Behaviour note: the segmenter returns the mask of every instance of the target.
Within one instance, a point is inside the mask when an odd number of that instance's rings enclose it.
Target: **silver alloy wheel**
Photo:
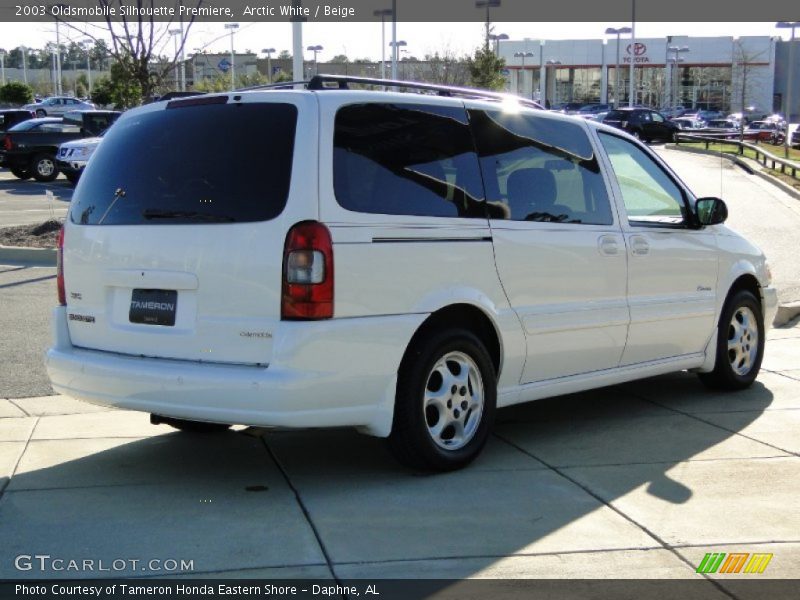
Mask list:
[[[754,365],[758,351],[759,339],[759,328],[757,320],[751,309],[747,307],[739,307],[733,314],[728,331],[728,355],[732,370],[739,376],[745,376],[750,372]]]
[[[427,378],[423,403],[424,415],[429,435],[436,445],[445,450],[457,450],[464,447],[474,436],[481,422],[485,399],[483,382],[480,370],[472,358],[461,352],[454,351],[444,355],[436,362]]]
[[[43,158],[37,162],[36,167],[38,174],[44,177],[48,177],[51,176],[55,169],[55,164],[53,160],[49,158]]]

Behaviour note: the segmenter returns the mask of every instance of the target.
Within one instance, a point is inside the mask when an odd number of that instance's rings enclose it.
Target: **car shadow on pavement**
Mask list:
[[[292,577],[291,569],[320,569],[344,580],[352,578],[464,578],[494,574],[495,577],[586,577],[598,570],[584,570],[593,555],[605,560],[611,576],[637,568],[657,572],[659,577],[694,577],[693,568],[651,530],[673,515],[673,507],[687,510],[698,493],[696,478],[684,477],[688,464],[720,465],[739,457],[774,456],[776,452],[736,433],[756,419],[773,401],[772,391],[759,381],[750,389],[736,394],[707,393],[693,375],[685,372],[499,410],[495,430],[485,452],[466,470],[444,474],[419,473],[399,466],[390,455],[383,440],[357,434],[353,429],[285,431],[251,428],[219,434],[167,433],[163,426],[152,437],[106,437],[99,424],[94,430],[64,430],[57,438],[30,441],[15,475],[0,499],[0,578],[29,576],[12,568],[14,556],[46,551],[53,557],[194,558],[194,571],[243,577]],[[736,410],[735,429],[713,425],[702,416]],[[629,494],[655,507],[656,517],[627,508]],[[608,563],[597,551],[625,556],[627,566]],[[86,577],[85,573],[36,573],[36,577]],[[100,576],[142,576],[135,568]],[[104,412],[94,419],[122,418],[131,413]],[[725,518],[725,515],[704,514],[703,519]],[[688,412],[699,407],[706,412],[697,415]]]
[[[31,180],[0,180],[0,191],[10,195],[21,196],[39,196],[44,197],[47,190],[52,191],[55,200],[63,201],[68,203],[71,199],[74,187],[71,183],[64,179],[56,179],[55,181],[47,183],[42,183]]]

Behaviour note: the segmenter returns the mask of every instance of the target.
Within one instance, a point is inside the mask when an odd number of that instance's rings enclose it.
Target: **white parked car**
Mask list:
[[[24,110],[28,110],[34,113],[37,117],[54,116],[60,116],[70,111],[91,110],[95,110],[96,106],[92,103],[82,101],[72,97],[50,97],[42,100],[41,102],[28,104],[22,107]]]
[[[95,137],[85,138],[61,144],[56,155],[56,164],[59,169],[71,183],[77,183],[90,158],[102,140],[102,137]]]
[[[737,390],[749,386],[760,370],[766,330],[776,311],[776,295],[762,251],[723,224],[728,211],[721,199],[696,197],[658,156],[625,132],[585,120],[532,109],[479,92],[442,96],[326,88],[325,79],[342,86],[352,78],[314,78],[308,89],[235,92],[151,104],[126,112],[106,135],[76,188],[61,239],[53,343],[45,359],[55,391],[93,403],[142,411],[181,429],[224,428],[231,424],[298,427],[354,426],[366,434],[385,437],[401,462],[421,469],[448,470],[468,464],[486,444],[496,408],[689,368],[711,386]],[[225,151],[201,152],[208,145],[206,122],[225,132]]]

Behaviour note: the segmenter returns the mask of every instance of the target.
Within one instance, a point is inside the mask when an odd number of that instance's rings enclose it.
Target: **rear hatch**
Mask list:
[[[256,94],[182,99],[150,106],[127,113],[110,129],[87,167],[75,191],[65,232],[64,269],[69,330],[74,346],[141,356],[242,364],[267,364],[271,359],[273,330],[280,317],[282,251],[287,229],[296,219],[286,207],[291,195],[315,200],[316,164],[304,169],[303,177],[293,176],[297,156],[310,156],[312,140],[296,141],[301,114],[308,113],[309,96],[291,92],[263,92]],[[305,116],[307,133],[316,133],[316,117]]]
[[[603,123],[615,127],[621,128],[625,127],[632,114],[630,111],[610,110],[603,120]]]

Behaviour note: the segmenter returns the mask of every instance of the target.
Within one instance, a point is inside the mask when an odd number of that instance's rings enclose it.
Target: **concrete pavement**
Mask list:
[[[62,176],[50,183],[40,183],[31,179],[22,181],[13,176],[7,169],[0,169],[0,228],[21,225],[40,223],[51,218],[63,219],[66,215],[72,195],[73,186]],[[52,191],[54,196],[52,203],[46,196],[46,190]]]
[[[165,426],[149,426],[147,415],[100,408],[59,397],[0,400],[0,540],[0,577],[33,576],[13,569],[14,556],[42,552],[64,558],[193,560],[194,575],[252,577],[455,577],[700,578],[694,570],[707,552],[766,552],[775,555],[761,578],[795,577],[800,570],[800,515],[795,508],[800,486],[800,326],[770,333],[762,375],[751,389],[733,394],[706,391],[693,374],[682,373],[501,410],[489,447],[473,466],[455,474],[429,475],[406,471],[392,460],[381,441],[346,430],[288,432],[252,428],[211,435],[178,433]],[[127,568],[116,575],[161,576],[169,573]],[[714,575],[723,588],[728,580],[746,575]],[[36,576],[82,575],[47,571]]]

